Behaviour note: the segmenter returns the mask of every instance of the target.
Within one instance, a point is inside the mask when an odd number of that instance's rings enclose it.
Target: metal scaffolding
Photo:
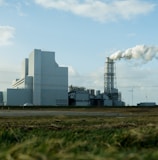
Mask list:
[[[114,85],[115,73],[114,65],[114,61],[108,57],[107,58],[105,63],[105,67],[104,80],[104,92],[107,93],[112,93],[113,89],[114,89]]]

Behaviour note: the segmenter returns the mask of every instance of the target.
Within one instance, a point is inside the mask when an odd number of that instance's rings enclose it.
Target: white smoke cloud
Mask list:
[[[0,46],[3,46],[12,44],[12,41],[11,41],[14,36],[15,30],[16,29],[10,26],[0,26]]]
[[[53,0],[34,0],[35,2],[36,3],[46,8],[51,8],[65,11],[70,12],[74,14],[86,17],[91,18],[95,20],[102,21],[102,22],[109,21],[113,21],[121,18],[125,19],[129,19],[137,15],[145,14],[151,11],[155,8],[155,4],[150,2],[148,2],[145,0],[112,0],[108,1],[98,0]]]
[[[124,51],[118,51],[111,55],[110,58],[111,59],[116,60],[123,59],[121,58],[126,59],[139,59],[145,62],[151,61],[154,58],[156,58],[157,60],[158,56],[158,47],[152,46],[140,45],[138,45],[132,48],[130,48]]]

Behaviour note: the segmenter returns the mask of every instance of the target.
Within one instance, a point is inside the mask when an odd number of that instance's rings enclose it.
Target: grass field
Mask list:
[[[120,112],[128,113],[129,117],[79,117],[67,116],[45,117],[23,117],[16,118],[10,117],[0,118],[0,160],[94,160],[143,160],[158,160],[158,109],[156,108],[149,109],[125,109]],[[107,110],[107,112],[116,112],[117,108],[112,110]],[[137,116],[130,116],[130,115],[137,113]]]

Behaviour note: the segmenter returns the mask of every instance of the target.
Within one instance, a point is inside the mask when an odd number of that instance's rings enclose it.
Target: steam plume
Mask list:
[[[154,58],[156,58],[157,60],[158,56],[158,47],[152,46],[140,45],[138,45],[132,48],[130,48],[124,51],[118,51],[114,53],[110,56],[110,59],[117,60],[124,58],[125,59],[140,59],[146,62],[152,60]]]

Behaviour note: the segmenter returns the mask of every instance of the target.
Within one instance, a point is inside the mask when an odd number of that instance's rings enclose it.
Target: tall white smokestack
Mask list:
[[[145,62],[147,62],[153,59],[154,58],[156,58],[157,60],[158,56],[158,47],[152,46],[140,45],[138,45],[132,48],[130,48],[124,51],[118,51],[111,55],[110,58],[110,59],[114,60],[118,60],[123,58],[126,59],[140,59],[144,61]]]

